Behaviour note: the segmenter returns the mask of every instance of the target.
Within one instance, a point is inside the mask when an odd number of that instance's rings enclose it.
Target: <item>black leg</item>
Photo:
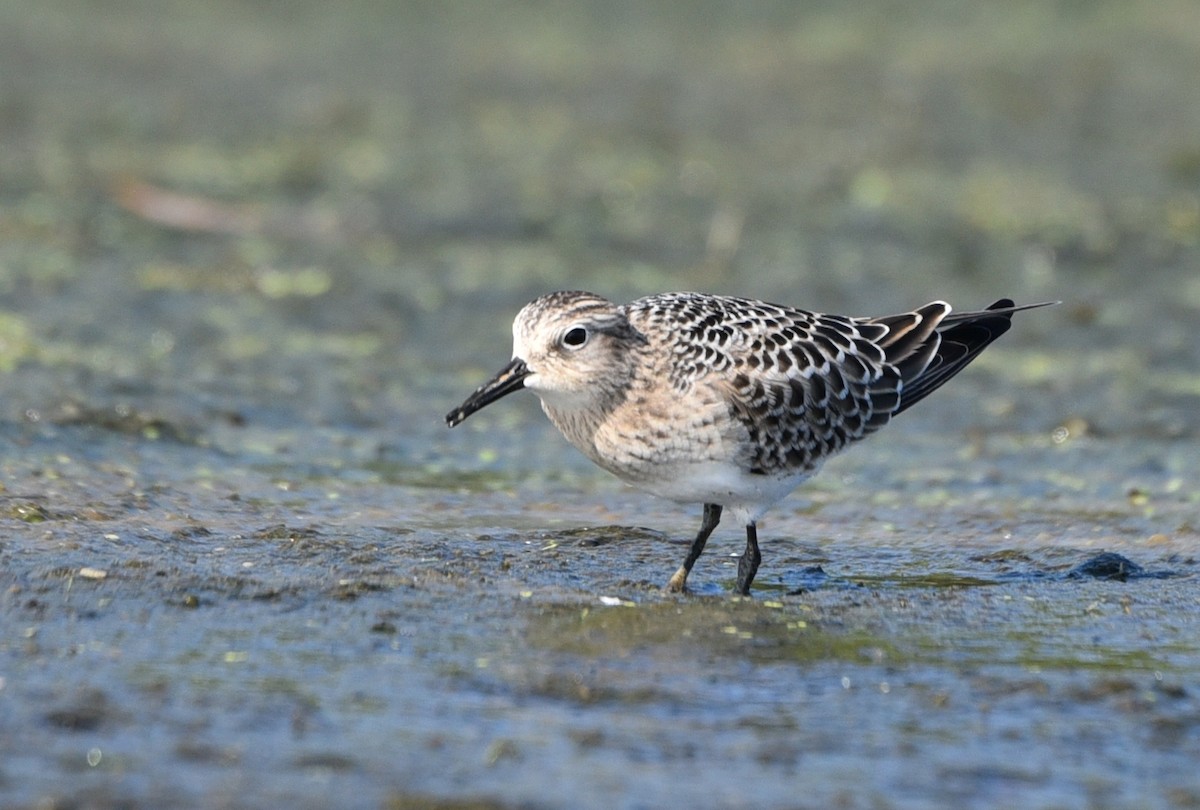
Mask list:
[[[702,554],[709,537],[720,521],[722,507],[716,504],[706,503],[703,509],[702,525],[695,539],[683,564],[671,578],[664,590],[683,593],[686,589],[686,579],[695,563]]]
[[[757,541],[756,524],[752,522],[746,526],[747,541],[745,551],[739,560],[738,569],[737,592],[743,595],[749,595],[751,584],[755,576],[761,561],[761,555]]]

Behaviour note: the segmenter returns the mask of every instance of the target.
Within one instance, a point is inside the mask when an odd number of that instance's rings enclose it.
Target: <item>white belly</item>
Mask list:
[[[801,483],[816,472],[817,468],[781,477],[749,474],[728,464],[716,462],[693,462],[662,466],[652,478],[634,482],[635,486],[645,489],[658,496],[681,503],[712,503],[724,506],[742,525],[757,521],[768,508],[786,496]]]

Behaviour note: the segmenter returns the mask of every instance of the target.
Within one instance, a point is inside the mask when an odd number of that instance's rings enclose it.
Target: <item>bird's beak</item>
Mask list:
[[[523,359],[515,358],[490,380],[478,388],[457,408],[448,413],[445,418],[448,427],[455,427],[473,413],[508,394],[524,387],[524,381],[531,373]]]

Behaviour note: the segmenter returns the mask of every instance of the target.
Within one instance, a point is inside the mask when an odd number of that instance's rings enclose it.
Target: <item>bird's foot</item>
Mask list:
[[[670,593],[687,593],[686,581],[689,573],[686,568],[680,567],[664,587],[664,591]]]

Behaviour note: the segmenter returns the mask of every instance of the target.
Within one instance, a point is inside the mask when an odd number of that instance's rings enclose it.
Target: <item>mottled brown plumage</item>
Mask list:
[[[684,564],[671,579],[668,589],[684,590],[688,573],[725,508],[747,527],[747,546],[739,567],[737,591],[747,594],[760,560],[754,524],[765,510],[818,470],[826,458],[875,431],[948,380],[1010,327],[1012,313],[1046,304],[1017,307],[1003,298],[984,311],[952,314],[946,302],[933,302],[911,312],[871,319],[826,315],[748,299],[692,293],[665,293],[620,306],[587,292],[555,292],[537,299],[522,309],[513,324],[514,349],[511,363],[445,418],[451,427],[493,400],[524,386],[538,393],[545,412],[567,439],[600,466],[632,484],[674,501],[705,504],[703,525]]]

